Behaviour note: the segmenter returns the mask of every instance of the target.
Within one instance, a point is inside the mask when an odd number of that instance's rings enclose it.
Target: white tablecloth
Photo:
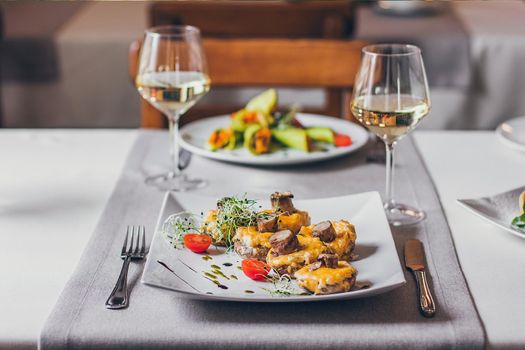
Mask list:
[[[82,251],[93,230],[123,166],[126,155],[135,137],[134,131],[12,131],[0,130],[0,139],[0,259],[0,349],[35,348],[39,332],[48,314],[73,270]]]
[[[40,329],[74,267],[95,225],[123,165],[127,152],[135,138],[137,132],[118,130],[77,131],[65,130],[0,130],[0,162],[3,166],[0,175],[0,277],[2,284],[0,298],[0,349],[35,348]],[[416,132],[416,139],[439,193],[450,225],[462,268],[487,331],[489,344],[494,348],[525,348],[525,302],[523,297],[525,268],[525,241],[488,224],[457,205],[454,199],[488,195],[523,185],[523,170],[525,166],[525,155],[511,150],[500,144],[491,132],[421,132]]]
[[[468,1],[454,3],[456,12],[469,34],[472,70],[472,80],[463,97],[459,102],[460,112],[447,122],[447,128],[472,128],[489,129],[494,128],[500,123],[510,118],[525,115],[525,67],[523,63],[525,59],[525,1],[485,1],[481,3]]]

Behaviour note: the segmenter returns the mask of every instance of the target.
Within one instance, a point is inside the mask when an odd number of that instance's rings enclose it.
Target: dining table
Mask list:
[[[59,304],[72,302],[63,299],[79,280],[78,273],[86,263],[85,249],[96,244],[93,240],[101,237],[100,226],[108,219],[104,212],[119,213],[118,208],[107,207],[107,203],[114,204],[115,196],[126,196],[117,191],[123,170],[137,152],[162,154],[164,149],[140,149],[144,143],[137,142],[152,135],[167,142],[167,132],[138,129],[0,129],[0,234],[0,349],[35,349],[46,340],[54,310],[68,311]],[[453,275],[466,282],[466,290],[474,306],[465,317],[480,318],[481,342],[472,343],[473,347],[485,347],[489,349],[519,349],[525,347],[525,302],[522,294],[525,287],[525,253],[525,241],[472,214],[457,203],[457,199],[485,197],[524,185],[525,155],[502,144],[493,131],[433,131],[421,130],[399,143],[413,143],[429,176],[431,187],[437,195],[437,209],[442,209],[444,220],[439,222],[442,227],[428,227],[429,240],[441,243],[439,235],[450,234],[452,243],[447,254],[458,258]],[[194,156],[187,169],[191,173],[195,167],[204,165],[209,170],[199,175],[209,178],[215,176],[214,169],[228,169],[231,165]],[[147,213],[158,213],[162,202],[149,199],[161,197],[150,187],[151,195],[141,196],[136,203],[125,203],[130,207],[148,204]],[[67,339],[64,348],[96,347],[96,342],[89,343],[90,332],[82,336]],[[158,217],[149,215],[137,216],[151,227]],[[96,315],[119,312],[124,314],[130,310],[104,310],[101,303]],[[427,320],[417,314],[414,307],[414,316],[424,331]],[[455,300],[441,300],[438,311],[454,304]],[[436,286],[448,277],[435,272],[434,277]],[[374,177],[383,177],[384,165],[378,164]],[[97,321],[91,321],[92,335],[107,330],[97,329]],[[368,148],[346,156],[350,162],[361,153],[368,152]],[[142,265],[136,264],[131,266],[136,276],[140,276]],[[74,321],[81,322],[88,314],[78,312]],[[430,210],[426,223],[437,223]],[[278,174],[280,170],[264,168],[266,174]],[[235,323],[225,323],[221,329],[235,328]],[[367,347],[380,347],[381,343],[370,342]],[[219,348],[227,347],[219,339],[215,345]],[[163,322],[162,316],[157,320],[148,318],[148,322]],[[366,304],[374,309],[374,297]],[[397,166],[402,170],[407,164],[402,161]],[[212,193],[221,184],[211,184]],[[114,214],[111,220],[118,222],[121,218]],[[404,231],[396,229],[394,235],[402,235]],[[303,341],[307,344],[314,339],[306,337]],[[263,171],[252,166],[250,172]],[[217,308],[225,311],[229,306],[223,305]],[[114,286],[107,284],[107,294]],[[378,186],[377,191],[382,194],[384,188]],[[337,181],[353,181],[340,177]],[[134,201],[133,189],[128,189]],[[177,298],[176,294],[170,295],[170,300]],[[156,172],[160,167],[146,170]],[[135,175],[134,181],[143,181]],[[135,278],[131,283],[140,284]],[[213,314],[218,320],[222,316]]]

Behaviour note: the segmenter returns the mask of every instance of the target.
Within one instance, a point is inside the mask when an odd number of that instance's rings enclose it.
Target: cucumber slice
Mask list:
[[[313,127],[311,128],[305,129],[307,134],[312,140],[320,142],[326,142],[332,144],[334,144],[335,139],[334,137],[334,133],[331,128],[323,127]]]
[[[276,129],[272,130],[272,136],[278,141],[286,146],[290,148],[297,149],[306,152],[309,150],[308,143],[308,137],[306,132],[304,129],[296,128],[287,128],[285,129]]]

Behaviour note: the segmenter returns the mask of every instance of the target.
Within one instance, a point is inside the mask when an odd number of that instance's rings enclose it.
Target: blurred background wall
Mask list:
[[[192,9],[192,1],[176,2],[55,2],[25,1],[0,3],[2,22],[2,40],[0,45],[1,81],[1,126],[6,127],[138,127],[140,108],[139,97],[128,75],[128,51],[130,43],[141,36],[144,29],[154,24],[184,23],[201,26],[204,37],[226,37],[247,36],[249,23],[253,24],[251,37],[328,37],[338,35],[344,40],[362,39],[373,42],[399,42],[416,44],[422,48],[431,90],[432,112],[422,124],[421,128],[474,129],[490,129],[509,118],[525,114],[525,1],[418,2],[392,1],[367,2],[347,1],[332,1],[344,4],[345,10],[334,16],[333,12],[316,12],[322,23],[312,18],[304,28],[296,17],[306,19],[306,14],[300,12],[303,2],[286,3],[299,15],[273,16],[259,7],[253,14],[259,21],[248,21],[244,31],[232,24],[240,24],[244,16],[235,7],[249,6],[249,1],[230,2],[225,10],[217,7],[217,2],[197,2],[198,9]],[[305,106],[321,105],[326,97],[321,90],[313,89],[280,89],[281,104],[300,103]],[[219,100],[232,99],[242,104],[260,88],[225,90],[213,88],[201,103],[210,105]]]

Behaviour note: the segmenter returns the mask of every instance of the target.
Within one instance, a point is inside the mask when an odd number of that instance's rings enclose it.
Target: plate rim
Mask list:
[[[147,265],[154,262],[147,258],[141,277],[140,282],[145,285],[171,291],[183,296],[189,299],[211,301],[222,301],[245,302],[250,303],[254,302],[267,303],[275,303],[286,302],[290,303],[297,302],[313,302],[356,299],[370,297],[386,293],[394,289],[401,287],[407,283],[401,262],[396,265],[398,268],[398,273],[391,275],[397,277],[399,274],[400,279],[391,284],[380,288],[372,292],[368,289],[364,289],[351,292],[352,296],[351,298],[347,297],[350,292],[311,296],[313,295],[301,296],[283,297],[279,298],[273,297],[253,297],[248,295],[243,297],[222,295],[210,295],[174,288],[148,281],[145,275]],[[152,242],[157,238],[167,243],[162,237],[156,237],[160,235],[159,229],[163,223],[163,212],[170,197],[174,194],[170,192],[166,192],[163,199],[156,224],[154,234],[151,241]],[[370,195],[370,197],[376,197],[381,203],[381,197],[378,191],[366,191],[351,194],[330,197],[303,199],[306,200],[323,200],[348,197],[356,195]],[[396,248],[393,234],[389,225],[387,224],[389,230],[388,241],[392,246],[399,261],[399,255]],[[381,218],[387,222],[386,215],[383,211],[384,217]]]
[[[179,140],[181,147],[194,154],[207,158],[230,163],[261,166],[268,166],[301,164],[318,162],[341,157],[352,153],[356,152],[367,144],[371,138],[371,134],[362,126],[344,119],[326,115],[311,113],[303,113],[297,113],[300,120],[302,116],[309,118],[328,118],[335,122],[349,123],[349,127],[355,128],[356,132],[362,133],[363,137],[363,141],[341,149],[337,152],[319,152],[320,156],[315,153],[305,153],[305,156],[294,158],[262,158],[254,156],[248,157],[239,157],[226,153],[210,151],[204,148],[193,145],[180,136]],[[181,136],[187,128],[196,123],[203,123],[208,119],[229,118],[228,114],[214,116],[188,123],[180,129]]]

